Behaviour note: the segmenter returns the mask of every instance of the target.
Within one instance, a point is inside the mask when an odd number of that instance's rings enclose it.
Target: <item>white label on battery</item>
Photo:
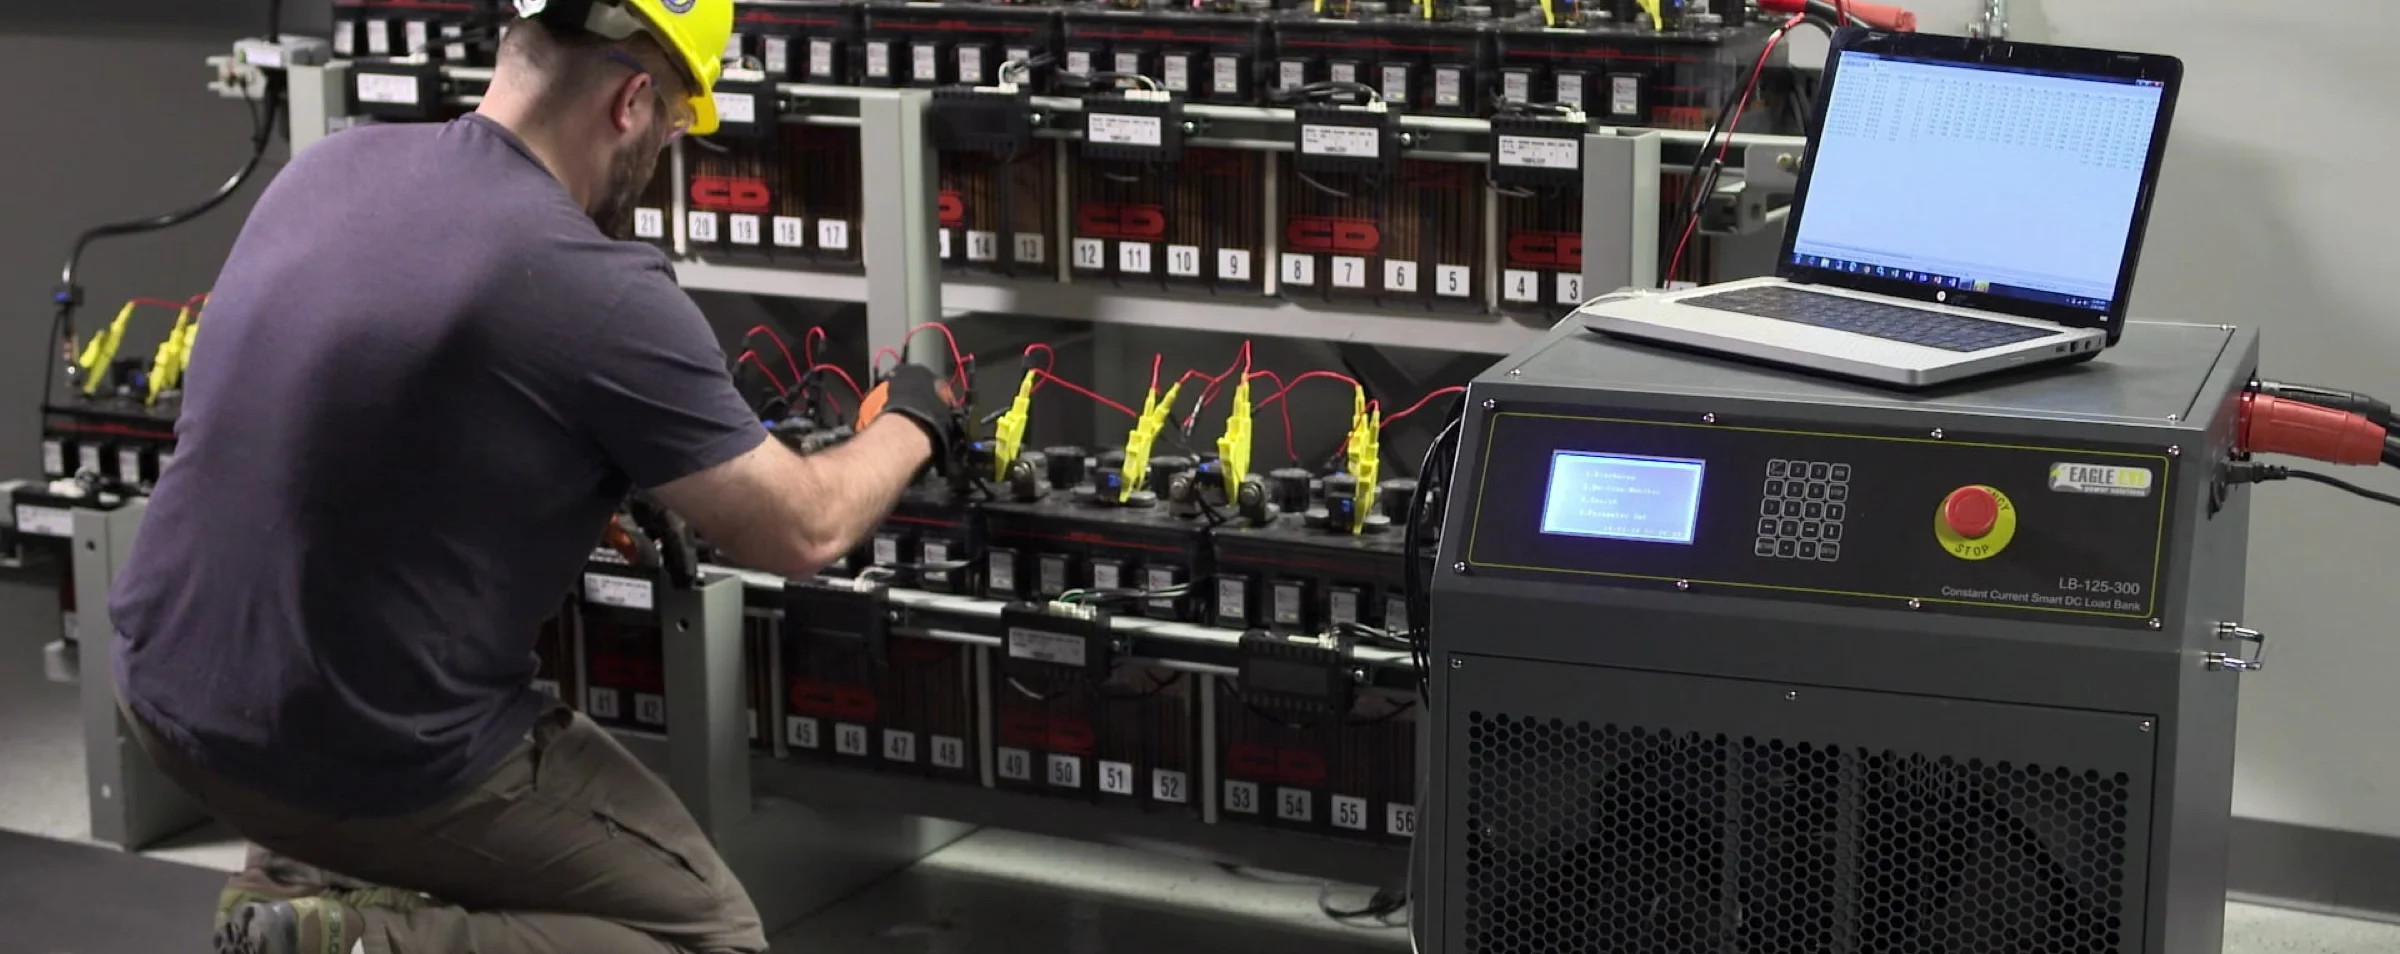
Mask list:
[[[336,54],[343,57],[356,56],[356,21],[343,20],[335,24],[333,44]]]
[[[652,581],[627,578],[608,574],[586,573],[584,579],[586,600],[597,605],[647,611],[655,608]]]
[[[101,448],[96,444],[86,444],[78,447],[78,474],[85,473],[90,473],[96,476],[102,473],[102,457]]]
[[[596,547],[587,557],[587,562],[595,562],[614,565],[629,565],[629,561],[621,554],[612,548],[605,546]]]
[[[1366,259],[1362,257],[1348,256],[1336,256],[1329,259],[1333,285],[1340,288],[1363,289],[1368,287],[1368,271]]]
[[[1066,64],[1066,72],[1073,74],[1088,74],[1092,72],[1092,55],[1090,51],[1080,50],[1072,50],[1067,53]]]
[[[72,538],[74,534],[72,512],[66,509],[17,503],[14,510],[15,524],[18,532],[26,535],[65,538]]]
[[[1152,270],[1152,247],[1149,243],[1133,242],[1119,242],[1118,268],[1120,272],[1135,274],[1149,274]]]
[[[866,756],[869,752],[869,731],[866,726],[857,724],[835,723],[835,750],[841,755]]]
[[[1572,139],[1529,136],[1499,135],[1494,157],[1497,164],[1511,167],[1572,170],[1580,167],[1580,141]]]
[[[1508,269],[1503,272],[1503,297],[1510,302],[1538,303],[1540,301],[1539,274],[1531,270]]]
[[[895,729],[886,729],[883,734],[882,756],[886,761],[912,763],[917,760],[916,733]]]
[[[817,243],[820,249],[836,251],[846,251],[849,247],[849,233],[847,220],[838,219],[820,219],[817,224]]]
[[[1280,62],[1278,74],[1279,86],[1286,90],[1296,89],[1306,84],[1306,61],[1286,60]]]
[[[959,81],[966,84],[981,84],[985,82],[984,49],[975,45],[961,46],[956,52]]]
[[[634,216],[634,233],[637,238],[657,240],[666,239],[666,227],[664,210],[656,208],[636,208]]]
[[[593,687],[587,691],[586,710],[591,717],[601,719],[616,719],[620,717],[620,697],[617,689],[605,687]]]
[[[1018,781],[1031,781],[1031,755],[1027,750],[1010,748],[999,748],[997,752],[997,773],[1000,778]]]
[[[391,53],[389,42],[389,21],[378,19],[366,20],[366,44],[368,55],[375,56],[385,56]]]
[[[1328,74],[1330,81],[1338,83],[1358,83],[1358,64],[1349,62],[1336,62],[1330,64]],[[1349,94],[1343,94],[1347,99]]]
[[[1610,76],[1609,113],[1612,117],[1638,117],[1640,110],[1640,79],[1635,76]]]
[[[743,33],[736,32],[729,34],[720,55],[720,60],[737,63],[743,58],[746,37]]]
[[[755,246],[762,244],[762,221],[760,216],[749,214],[730,214],[727,221],[729,238],[733,244]]]
[[[1169,275],[1177,277],[1194,278],[1200,277],[1201,250],[1198,246],[1182,245],[1170,245],[1167,249],[1167,271]]]
[[[1404,596],[1396,594],[1386,596],[1384,609],[1383,626],[1388,632],[1405,633],[1410,627],[1407,602]]]
[[[1392,804],[1387,806],[1387,834],[1404,837],[1413,837],[1416,832],[1416,809],[1410,805]]]
[[[756,108],[757,97],[748,93],[738,92],[714,92],[712,97],[717,109],[721,123],[734,124],[752,124],[757,122]]]
[[[1151,798],[1155,801],[1183,804],[1188,800],[1188,778],[1184,772],[1155,768],[1152,772],[1151,787]]]
[[[128,485],[139,484],[142,480],[141,451],[134,448],[119,449],[117,464],[118,477],[121,482]]]
[[[355,86],[359,103],[414,105],[419,103],[418,80],[413,76],[366,72],[355,73]]]
[[[1556,300],[1562,303],[1580,304],[1583,299],[1582,275],[1578,273],[1561,273],[1556,276]]]
[[[1274,622],[1284,625],[1299,625],[1303,619],[1304,602],[1302,585],[1295,582],[1278,582],[1273,585],[1272,612]]]
[[[1225,808],[1229,811],[1247,814],[1257,814],[1259,810],[1259,790],[1256,783],[1236,780],[1228,780],[1225,785]]]
[[[1211,93],[1220,96],[1235,94],[1242,89],[1242,59],[1235,55],[1219,55],[1211,58]]]
[[[1509,71],[1502,74],[1502,94],[1505,99],[1522,103],[1531,101],[1531,74],[1523,71]]]
[[[689,211],[687,215],[687,237],[694,242],[715,242],[719,240],[718,216],[715,212]]]
[[[911,79],[920,82],[935,82],[939,79],[938,47],[929,43],[921,43],[911,45]]]
[[[1385,65],[1381,71],[1381,95],[1389,104],[1405,105],[1409,99],[1409,67],[1402,65]]]
[[[1283,787],[1277,790],[1276,816],[1282,820],[1304,823],[1313,822],[1313,796],[1308,790],[1295,788]]]
[[[1020,264],[1043,264],[1046,259],[1046,242],[1042,234],[1021,232],[1014,235],[1015,251],[1014,260]]]
[[[64,442],[56,439],[47,439],[42,442],[42,464],[44,476],[63,477],[70,476],[66,469]]]
[[[1469,297],[1472,293],[1472,270],[1470,266],[1454,265],[1436,265],[1436,291],[1438,295],[1448,297]]]
[[[1100,590],[1113,590],[1122,588],[1122,566],[1114,561],[1094,561],[1092,565],[1093,587]]]
[[[461,60],[468,56],[467,47],[463,40],[465,36],[465,28],[463,24],[450,23],[440,26],[439,35],[445,42],[444,55],[446,59]]]
[[[944,736],[932,736],[930,740],[930,763],[938,768],[960,769],[965,767],[965,743],[961,738]]]
[[[1008,632],[1007,648],[1009,657],[1067,666],[1080,667],[1087,664],[1087,647],[1084,639],[1022,627],[1011,627]]]
[[[790,747],[814,750],[821,747],[819,723],[815,718],[800,716],[788,716],[786,722],[786,742]]]
[[[1222,280],[1233,281],[1251,281],[1251,263],[1250,252],[1245,249],[1219,249],[1217,255],[1217,277]]]
[[[805,245],[806,228],[804,218],[790,216],[774,216],[771,225],[773,244],[778,247],[799,248]]]
[[[835,46],[834,41],[827,39],[810,39],[808,53],[809,60],[808,67],[809,75],[813,78],[834,78],[834,62]]]
[[[1463,71],[1455,67],[1437,67],[1434,72],[1434,106],[1446,108],[1460,108],[1463,104]]]
[[[1315,260],[1313,255],[1302,253],[1287,253],[1281,254],[1281,280],[1283,284],[1301,286],[1313,286],[1315,282],[1314,266]]]
[[[1191,58],[1189,54],[1167,54],[1162,57],[1161,74],[1162,84],[1168,91],[1187,94],[1191,92],[1190,77]]]
[[[1041,596],[1055,596],[1067,590],[1067,558],[1059,555],[1044,555],[1039,558],[1039,582]]]
[[[1561,73],[1556,77],[1554,85],[1554,100],[1557,104],[1581,107],[1585,100],[1585,92],[1584,87],[1585,75],[1581,73]]]
[[[1166,590],[1177,585],[1175,569],[1165,567],[1151,567],[1146,572],[1145,589],[1156,591]],[[1172,609],[1175,597],[1163,596],[1149,599],[1147,605],[1159,609]]]
[[[428,22],[418,20],[409,20],[404,23],[404,55],[413,56],[428,50],[431,44],[431,33]]]
[[[1156,147],[1163,144],[1164,121],[1162,117],[1095,112],[1087,115],[1087,139],[1092,143]]]
[[[1101,792],[1108,794],[1131,796],[1135,793],[1134,782],[1136,774],[1133,766],[1129,762],[1101,761],[1095,764],[1097,774],[1098,786]]]
[[[1082,788],[1082,759],[1076,755],[1052,754],[1046,757],[1046,778],[1051,786],[1066,788]]]
[[[531,681],[531,688],[537,692],[555,698],[560,698],[563,690],[561,685],[557,680],[538,679]]]
[[[1334,624],[1353,623],[1358,621],[1359,613],[1359,595],[1357,591],[1349,588],[1335,588],[1330,593],[1328,599],[1328,621]]]
[[[666,722],[666,710],[663,696],[651,693],[634,693],[635,722],[652,726],[664,726]]]
[[[900,562],[898,537],[890,535],[877,535],[872,542],[872,559],[875,564],[886,566],[896,565]]]
[[[789,50],[789,39],[781,36],[767,36],[762,38],[762,68],[773,77],[780,77],[790,74]]]
[[[1218,581],[1217,592],[1216,611],[1220,621],[1240,623],[1247,620],[1246,603],[1246,586],[1243,581],[1235,579],[1222,579]]]
[[[865,62],[862,68],[866,77],[877,79],[887,79],[891,77],[890,54],[890,40],[871,39],[865,43]]]
[[[1098,270],[1106,267],[1106,240],[1077,238],[1073,240],[1073,259],[1076,268],[1084,270]]]
[[[1374,159],[1380,155],[1381,131],[1367,127],[1303,124],[1301,128],[1300,150],[1303,154],[1342,157]]]
[[[1331,821],[1336,827],[1359,831],[1368,831],[1367,803],[1365,799],[1353,796],[1333,795],[1330,800]]]
[[[1014,579],[1015,554],[1008,552],[996,552],[989,555],[987,573],[989,591],[997,593],[1013,593],[1016,588],[1016,583]]]
[[[1127,74],[1138,75],[1143,72],[1140,53],[1130,52],[1118,52],[1114,58],[1114,71]]]
[[[921,546],[921,560],[923,564],[929,565],[945,563],[949,561],[949,544],[937,541],[926,541]]]
[[[1418,281],[1418,271],[1416,262],[1386,260],[1384,267],[1384,286],[1387,290],[1396,292],[1413,293],[1417,291]]]

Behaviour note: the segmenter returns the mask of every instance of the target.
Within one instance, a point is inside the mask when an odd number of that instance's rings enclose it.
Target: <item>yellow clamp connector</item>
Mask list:
[[[1236,496],[1248,472],[1252,443],[1252,409],[1248,376],[1245,371],[1234,391],[1224,431],[1216,443],[1225,491],[1228,500]]]
[[[96,394],[108,365],[113,361],[130,317],[138,306],[138,302],[128,302],[106,328],[90,339],[75,363],[85,378],[83,391],[87,396]]]
[[[188,304],[178,312],[177,321],[157,349],[149,378],[145,404],[154,404],[163,393],[177,387],[189,364],[191,340],[196,329],[197,311]]]
[[[1028,419],[1030,398],[1038,380],[1038,371],[1029,368],[1022,378],[1009,409],[996,422],[994,438],[994,472],[991,479],[996,482],[1007,480],[1008,471],[1021,452],[1022,442]]]
[[[1370,412],[1363,388],[1354,391],[1354,408],[1352,424],[1346,443],[1346,470],[1356,481],[1356,507],[1351,517],[1350,533],[1362,533],[1367,516],[1375,510],[1380,456],[1378,443],[1381,421],[1380,407]]]
[[[1128,438],[1122,472],[1123,479],[1116,498],[1121,504],[1146,482],[1148,462],[1153,445],[1166,420],[1181,385],[1178,381],[1169,387],[1163,397],[1153,388],[1146,396],[1144,408]]]

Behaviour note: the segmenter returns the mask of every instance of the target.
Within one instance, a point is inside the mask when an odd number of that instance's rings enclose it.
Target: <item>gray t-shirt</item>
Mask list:
[[[660,485],[743,454],[766,435],[736,391],[712,332],[655,247],[609,240],[517,138],[495,123],[471,116],[446,124],[366,127],[338,134],[300,154],[262,195],[229,257],[197,333],[174,463],[163,475],[111,599],[120,689],[135,713],[210,769],[298,808],[345,817],[405,814],[463,790],[494,769],[530,729],[540,704],[530,685],[538,625],[558,607],[628,487]]]

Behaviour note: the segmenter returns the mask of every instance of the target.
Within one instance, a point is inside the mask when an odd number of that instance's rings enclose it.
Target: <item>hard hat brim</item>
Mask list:
[[[719,127],[720,121],[715,101],[712,93],[701,93],[690,97],[689,102],[693,112],[693,121],[691,127],[686,131],[688,135],[703,136],[715,133]]]

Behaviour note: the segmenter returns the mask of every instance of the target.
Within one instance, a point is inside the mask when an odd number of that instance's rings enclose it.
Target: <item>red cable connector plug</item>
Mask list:
[[[2386,430],[2360,415],[2261,394],[2244,394],[2236,445],[2240,452],[2281,454],[2346,465],[2373,465],[2381,462]]]
[[[1845,9],[1852,20],[1879,30],[1903,32],[1912,32],[1916,30],[1917,19],[1914,13],[1896,6],[1855,0],[1849,0]],[[1758,6],[1763,10],[1779,14],[1797,14],[1805,12],[1808,0],[1758,0]]]

